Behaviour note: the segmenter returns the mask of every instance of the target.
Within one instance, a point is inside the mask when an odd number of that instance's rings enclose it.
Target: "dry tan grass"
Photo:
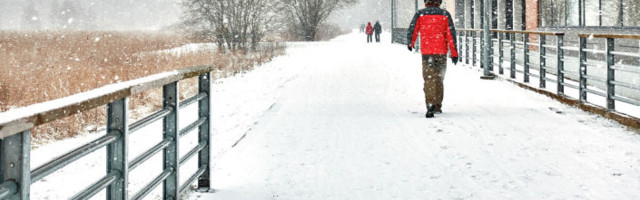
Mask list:
[[[282,51],[272,49],[248,54],[240,53],[231,53],[220,55],[214,52],[199,51],[177,55],[168,53],[149,53],[174,48],[190,43],[184,36],[172,34],[124,32],[0,32],[0,83],[0,113],[13,108],[20,107],[68,96],[117,82],[131,80],[161,72],[199,65],[218,65],[223,77],[251,69],[254,65],[266,62]],[[79,114],[58,122],[55,122],[33,129],[34,140],[55,139],[72,136],[80,132],[89,125],[104,124],[105,118],[104,108],[97,109]],[[130,108],[147,107],[157,108],[161,106],[161,89],[134,95],[130,99]],[[181,82],[182,99],[195,94],[195,78]],[[139,115],[133,112],[132,116]]]

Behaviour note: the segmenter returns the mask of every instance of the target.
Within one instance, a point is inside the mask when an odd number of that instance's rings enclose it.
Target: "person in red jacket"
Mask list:
[[[372,36],[374,31],[373,26],[372,28],[371,22],[368,22],[368,25],[366,26],[367,42],[368,43],[373,42]]]
[[[413,50],[417,37],[420,36],[420,48],[422,56],[423,75],[424,81],[425,102],[427,107],[426,117],[430,118],[434,117],[434,113],[442,113],[442,104],[444,92],[443,82],[447,66],[446,58],[449,52],[453,63],[457,65],[458,57],[458,53],[456,47],[456,34],[454,24],[450,14],[445,10],[439,8],[443,0],[424,0],[426,8],[420,10],[416,12],[409,27],[406,41],[410,41],[408,48],[411,52]]]

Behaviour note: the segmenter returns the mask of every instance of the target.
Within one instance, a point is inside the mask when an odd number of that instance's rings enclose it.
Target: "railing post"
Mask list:
[[[475,67],[476,65],[476,58],[477,54],[476,50],[477,46],[476,44],[477,42],[476,38],[477,32],[473,31],[475,32],[472,32],[473,49],[472,50],[472,67]]]
[[[128,176],[128,145],[127,106],[127,98],[115,101],[107,105],[107,133],[118,133],[118,140],[107,146],[107,155],[106,159],[107,169],[107,174],[114,172],[121,174],[115,182],[107,188],[107,199],[114,200],[123,200],[128,198],[127,192]]]
[[[494,52],[495,52],[493,48],[494,47],[493,38],[491,33],[489,30],[489,38],[487,43],[485,44],[488,44],[488,55],[487,55],[489,62],[487,62],[488,68],[490,72],[493,72],[494,60],[495,62],[494,56]]]
[[[545,59],[546,53],[546,48],[544,47],[546,44],[546,36],[541,34],[539,36],[539,65],[540,63],[539,70],[539,87],[542,88],[546,88],[546,57]]]
[[[562,49],[564,45],[564,35],[558,35],[557,38],[557,46],[556,44],[557,50],[557,94],[560,95],[564,95],[564,50]]]
[[[579,71],[579,98],[580,102],[585,103],[587,100],[587,94],[585,89],[587,88],[587,80],[585,76],[586,74],[587,76],[587,68],[586,64],[587,60],[586,52],[583,50],[587,48],[587,42],[586,38],[580,36],[579,53],[580,66]]]
[[[606,41],[606,51],[607,61],[606,59],[607,65],[607,83],[606,81],[607,89],[607,93],[606,97],[607,101],[607,108],[610,112],[615,110],[615,101],[613,97],[615,96],[615,84],[613,84],[613,81],[615,81],[615,69],[614,71],[613,67],[615,64],[615,57],[612,53],[615,49],[615,43],[614,38],[607,38]]]
[[[524,33],[523,36],[524,50],[523,48],[524,54],[524,81],[525,83],[529,83],[530,79],[529,81],[529,55],[530,51],[529,50],[529,35],[528,33]]]
[[[510,33],[512,34],[510,38],[511,51],[510,54],[510,76],[513,80],[514,79],[516,78],[516,49],[515,40],[516,34],[514,33]]]
[[[199,141],[206,141],[207,146],[200,151],[199,156],[198,162],[198,166],[206,166],[206,169],[203,173],[198,179],[198,188],[202,190],[209,190],[210,186],[210,152],[211,148],[210,135],[210,125],[211,121],[210,112],[210,104],[211,98],[210,87],[211,77],[210,73],[206,73],[199,76],[199,93],[206,93],[208,97],[199,101],[199,118],[205,118],[207,119],[203,124],[199,126]]]
[[[7,199],[17,199],[28,200],[30,197],[31,174],[30,173],[30,152],[31,132],[28,130],[2,139],[0,143],[0,152],[1,172],[0,179],[3,183],[14,182],[17,191],[13,191],[13,194]]]
[[[469,63],[470,54],[469,41],[469,32],[467,31],[464,32],[465,38],[465,59],[467,66]]]
[[[459,55],[460,62],[462,63],[462,59],[464,58],[463,51],[463,43],[462,45],[463,39],[462,32],[459,32],[457,41],[458,41],[457,48]]]
[[[504,46],[502,40],[504,37],[505,33],[498,33],[498,46],[499,56],[498,60],[499,74],[504,74],[503,63],[504,56],[503,47]]]
[[[163,108],[172,108],[172,113],[163,118],[164,131],[164,139],[172,142],[163,152],[163,170],[169,169],[172,173],[165,180],[163,194],[165,199],[176,200],[178,197],[179,189],[179,166],[178,151],[179,147],[178,140],[179,140],[178,133],[178,87],[178,83],[174,82],[163,86],[163,95],[164,99],[163,104]]]

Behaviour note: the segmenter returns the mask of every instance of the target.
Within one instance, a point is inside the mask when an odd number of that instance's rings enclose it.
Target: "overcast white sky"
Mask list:
[[[181,14],[180,0],[70,0],[80,5],[86,12],[95,16],[96,20],[97,29],[108,30],[149,30],[157,29],[174,24],[178,21]],[[55,2],[62,5],[63,0],[0,0],[0,27],[3,29],[20,29],[23,25],[23,13],[29,1],[33,1],[39,14],[39,20],[42,28],[48,28],[51,22],[52,8]]]
[[[69,0],[80,5],[85,10],[96,18],[96,29],[105,30],[155,30],[172,25],[180,20],[181,10],[180,0]],[[329,19],[329,22],[341,25],[345,28],[356,28],[362,23],[379,21],[386,27],[390,25],[390,0],[360,0],[360,2],[348,8],[335,12],[333,16]],[[23,14],[27,5],[32,1],[39,15],[40,28],[46,29],[50,27],[52,17],[52,8],[55,2],[61,5],[64,0],[0,0],[0,29],[8,30],[14,30],[24,28]],[[399,2],[400,17],[398,21],[399,25],[408,24],[410,19],[413,14],[415,1],[413,0],[407,0]]]

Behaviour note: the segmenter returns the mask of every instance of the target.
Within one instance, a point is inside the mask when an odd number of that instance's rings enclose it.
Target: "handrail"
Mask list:
[[[481,32],[484,30],[480,29],[456,29],[456,31],[460,31],[473,32]]]
[[[505,33],[509,33],[528,34],[542,35],[555,36],[563,36],[566,34],[563,32],[553,32],[537,31],[533,31],[515,30],[506,30],[494,29],[489,30],[492,32]]]
[[[44,177],[69,164],[96,150],[116,141],[117,137],[115,133],[110,133],[89,143],[74,150],[55,159],[39,167],[32,171],[31,175],[31,179],[32,183],[36,182]]]
[[[112,172],[107,175],[81,192],[70,198],[70,199],[75,200],[80,200],[89,199],[94,195],[103,190],[117,180],[121,175],[115,172]]]
[[[141,199],[145,196],[152,191],[152,189],[156,187],[169,177],[170,174],[173,169],[169,169],[165,170],[155,178],[148,184],[144,187],[130,199],[135,200]]]
[[[6,182],[1,184],[0,187],[1,188],[0,191],[0,199],[5,199],[17,191],[17,187],[18,187],[16,183],[12,181],[8,181]]]
[[[180,80],[194,77],[214,70],[215,66],[198,66],[190,68],[172,71],[149,76],[144,78],[106,86],[86,92],[63,98],[11,110],[0,114],[0,139],[10,136],[43,124],[70,116],[80,112],[87,111],[120,99],[155,88],[160,87],[166,84]]]
[[[152,156],[164,150],[163,174],[135,194],[135,198],[141,198],[163,182],[163,199],[177,199],[182,191],[196,179],[199,188],[208,189],[210,185],[209,173],[210,163],[210,126],[210,94],[211,72],[217,68],[211,66],[199,66],[191,68],[162,73],[135,80],[114,84],[64,98],[12,110],[0,114],[0,154],[2,165],[9,165],[12,167],[0,170],[0,177],[4,178],[0,183],[0,199],[30,199],[30,185],[85,156],[105,147],[107,152],[106,163],[107,175],[75,195],[71,199],[88,199],[106,189],[108,199],[128,199],[128,172],[133,170]],[[106,105],[107,122],[105,135],[53,159],[31,171],[30,168],[31,128],[101,106]],[[127,116],[128,110],[127,99],[131,95],[159,87],[163,88],[163,108],[139,121],[129,125]],[[146,126],[163,118],[162,142],[149,149],[129,163],[128,152],[129,134]],[[178,102],[178,81],[198,76],[198,94],[182,102]],[[182,130],[179,130],[178,117],[180,108],[198,102],[198,119]],[[178,154],[179,138],[198,128],[199,145],[190,151],[181,159]],[[180,166],[196,155],[199,156],[197,162],[200,169],[185,183],[180,183],[178,177]]]
[[[557,36],[561,36],[566,34],[563,32],[555,32],[535,31],[515,30],[508,30],[494,29],[490,29],[490,32],[503,33],[509,33],[528,34],[544,35]],[[457,31],[476,32],[482,32],[485,30],[481,29],[456,29]]]
[[[640,118],[616,109],[616,101],[638,106],[640,97],[632,96],[625,97],[621,94],[628,95],[637,94],[640,90],[639,86],[628,81],[628,77],[640,74],[640,54],[635,47],[616,45],[616,39],[631,39],[640,40],[640,34],[633,35],[609,34],[577,34],[579,39],[579,46],[564,45],[565,33],[556,32],[510,30],[490,29],[494,34],[493,39],[501,42],[488,42],[490,52],[487,56],[492,59],[487,66],[477,65],[478,49],[484,49],[484,42],[477,43],[480,38],[475,32],[484,32],[480,29],[456,29],[463,34],[457,34],[458,50],[462,62],[473,67],[482,67],[494,71],[493,67],[497,64],[499,74],[504,74],[504,68],[510,71],[509,79],[513,82],[523,87],[548,95],[566,103],[577,105],[585,110],[596,113],[631,127],[640,128]],[[606,105],[596,105],[586,99],[591,94],[599,95],[606,98]],[[565,94],[565,86],[578,90],[577,98],[573,99]],[[604,38],[604,46],[598,44],[598,48],[590,47],[591,38]],[[555,93],[550,93],[546,85],[547,81],[554,82],[557,89]],[[538,77],[537,86],[531,86],[530,77]],[[516,74],[520,74],[523,80],[517,80]],[[567,79],[578,84],[564,83]],[[619,72],[626,72],[620,76],[615,72]],[[535,70],[539,73],[531,73],[530,69]],[[594,67],[595,62],[602,65]],[[529,37],[536,34],[538,37]]]
[[[625,39],[635,39],[640,40],[640,35],[619,34],[588,34],[582,33],[577,35],[579,36],[577,37],[586,38],[606,38]]]

